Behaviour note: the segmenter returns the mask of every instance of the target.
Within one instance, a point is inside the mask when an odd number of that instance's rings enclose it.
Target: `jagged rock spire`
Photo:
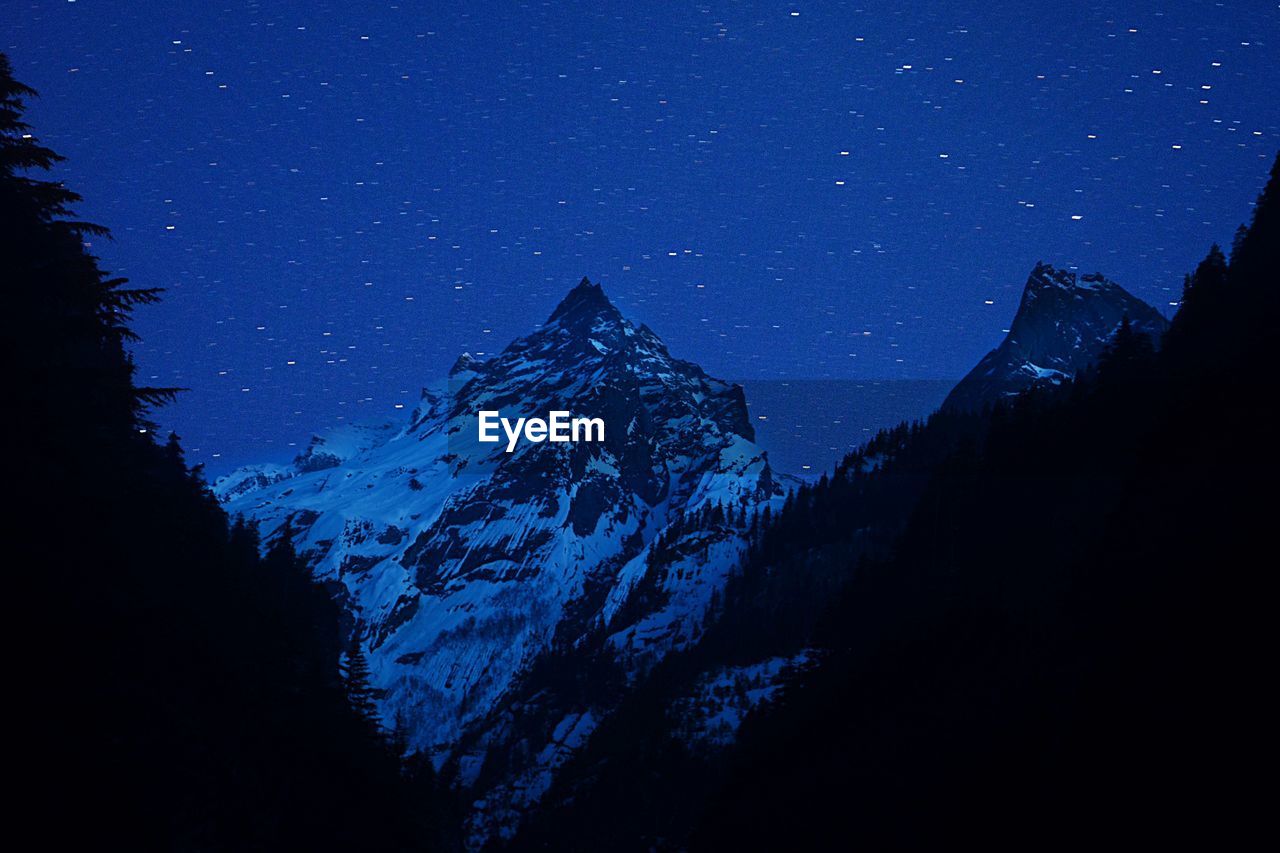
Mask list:
[[[584,278],[566,295],[549,317],[548,324],[558,322],[566,324],[605,314],[621,319],[621,315],[606,296],[600,284],[591,282],[588,277]]]

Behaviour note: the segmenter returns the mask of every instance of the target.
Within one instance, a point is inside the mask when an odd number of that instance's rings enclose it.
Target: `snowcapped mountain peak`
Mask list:
[[[449,371],[449,377],[455,377],[465,373],[473,373],[478,371],[485,363],[483,360],[477,359],[468,352],[464,352],[457,359]]]
[[[345,610],[368,654],[385,720],[400,720],[415,747],[460,762],[465,782],[513,815],[549,785],[551,771],[611,708],[604,694],[588,707],[578,695],[541,682],[550,655],[560,667],[586,666],[594,660],[634,677],[700,636],[711,602],[740,557],[750,516],[785,497],[763,450],[756,446],[742,387],[710,377],[698,365],[674,358],[658,335],[627,320],[596,285],[584,278],[561,302],[546,323],[484,362],[463,354],[444,379],[427,386],[407,425],[321,435],[293,465],[262,465],[240,470],[214,485],[229,511],[258,519],[267,542],[285,529]],[[588,443],[522,443],[514,449],[478,441],[477,418],[482,409],[511,417],[545,417],[555,409],[605,421],[604,441]],[[483,832],[509,828],[501,816]],[[576,733],[548,742],[548,732]]]
[[[1100,273],[1080,274],[1039,261],[1029,275],[1017,311],[1005,340],[956,385],[943,405],[952,410],[972,410],[1019,393],[1038,384],[1056,384],[1071,377],[1097,360],[1127,315],[1136,330],[1158,339],[1169,324],[1155,309]]]

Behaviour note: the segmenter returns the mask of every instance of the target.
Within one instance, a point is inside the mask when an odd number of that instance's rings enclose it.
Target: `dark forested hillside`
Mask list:
[[[1265,652],[1273,639],[1267,603],[1271,501],[1266,490],[1276,474],[1269,418],[1280,247],[1280,179],[1274,166],[1269,184],[1227,258],[1216,246],[1186,282],[1183,304],[1163,341],[1153,341],[1125,322],[1094,368],[1071,381],[968,416],[949,413],[883,434],[826,480],[795,495],[779,518],[765,525],[713,628],[698,647],[665,663],[613,720],[604,723],[517,841],[520,848],[804,849],[859,845],[867,849],[930,849],[959,842],[1028,850],[1100,843],[1232,843],[1257,830],[1264,807],[1250,767],[1270,763]],[[736,746],[716,753],[693,748],[673,729],[673,700],[709,669],[810,646],[821,659],[743,723]]]
[[[25,634],[20,666],[41,737],[28,785],[45,846],[121,846],[128,849],[421,849],[448,844],[450,820],[429,769],[405,770],[375,724],[347,699],[363,686],[340,675],[340,639],[335,608],[315,585],[285,540],[261,557],[255,528],[230,523],[183,455],[175,436],[158,443],[146,412],[175,392],[137,387],[128,350],[130,309],[159,297],[153,289],[133,289],[102,271],[86,246],[106,232],[71,218],[72,191],[37,176],[60,159],[36,141],[22,120],[23,101],[35,93],[13,79],[7,59],[0,55],[0,268],[10,311],[2,344],[7,380],[6,426],[15,431],[7,456],[18,477],[10,523],[9,595],[40,624]]]

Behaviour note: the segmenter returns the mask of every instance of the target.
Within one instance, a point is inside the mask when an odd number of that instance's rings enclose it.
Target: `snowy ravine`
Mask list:
[[[740,555],[745,519],[768,504],[780,506],[784,492],[755,439],[741,388],[710,378],[696,365],[673,358],[653,331],[625,320],[597,286],[582,280],[539,329],[485,362],[462,356],[446,379],[426,390],[406,423],[375,428],[344,428],[322,436],[290,464],[247,466],[214,484],[228,512],[257,519],[268,542],[289,522],[298,548],[352,619],[354,635],[367,650],[384,721],[400,721],[413,747],[458,764],[462,782],[476,794],[475,840],[508,833],[628,687],[664,655],[700,637],[708,609]],[[605,420],[602,443],[520,443],[513,452],[477,440],[477,413],[496,409],[506,417],[544,417],[553,409]],[[649,552],[672,521],[701,514],[719,521],[682,525],[679,541],[665,543],[660,559]],[[730,512],[704,513],[702,507],[716,504]]]

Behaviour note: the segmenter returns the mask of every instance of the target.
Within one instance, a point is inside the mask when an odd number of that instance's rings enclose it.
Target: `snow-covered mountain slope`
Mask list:
[[[1080,275],[1039,262],[1028,279],[1017,312],[1004,341],[981,360],[953,389],[942,407],[957,410],[973,410],[1042,383],[1059,383],[1095,362],[1114,335],[1126,315],[1136,330],[1158,338],[1168,326],[1167,321],[1151,306],[1099,274]]]
[[[711,603],[737,561],[749,516],[767,504],[780,505],[784,492],[755,439],[741,388],[709,377],[696,365],[674,358],[653,331],[625,320],[600,289],[584,278],[539,329],[485,362],[463,355],[446,379],[426,389],[406,423],[390,428],[344,429],[319,438],[290,465],[251,466],[232,473],[214,485],[229,512],[257,519],[268,542],[289,522],[297,547],[345,608],[369,657],[383,718],[403,725],[413,747],[458,760],[464,781],[485,797],[476,833],[508,832],[521,811],[545,790],[551,774],[584,739],[622,690],[664,655],[697,639]],[[606,421],[603,443],[519,443],[514,451],[477,440],[477,412],[497,409],[505,417],[540,416],[557,409]],[[579,684],[588,665],[610,672],[609,687]]]
[[[784,680],[796,671],[812,666],[818,654],[812,650],[806,650],[793,655],[770,657],[750,665],[724,666],[705,673],[699,678],[691,694],[680,697],[672,703],[671,713],[677,733],[682,741],[694,748],[711,749],[723,747],[733,742],[744,717],[762,704],[773,699]]]

